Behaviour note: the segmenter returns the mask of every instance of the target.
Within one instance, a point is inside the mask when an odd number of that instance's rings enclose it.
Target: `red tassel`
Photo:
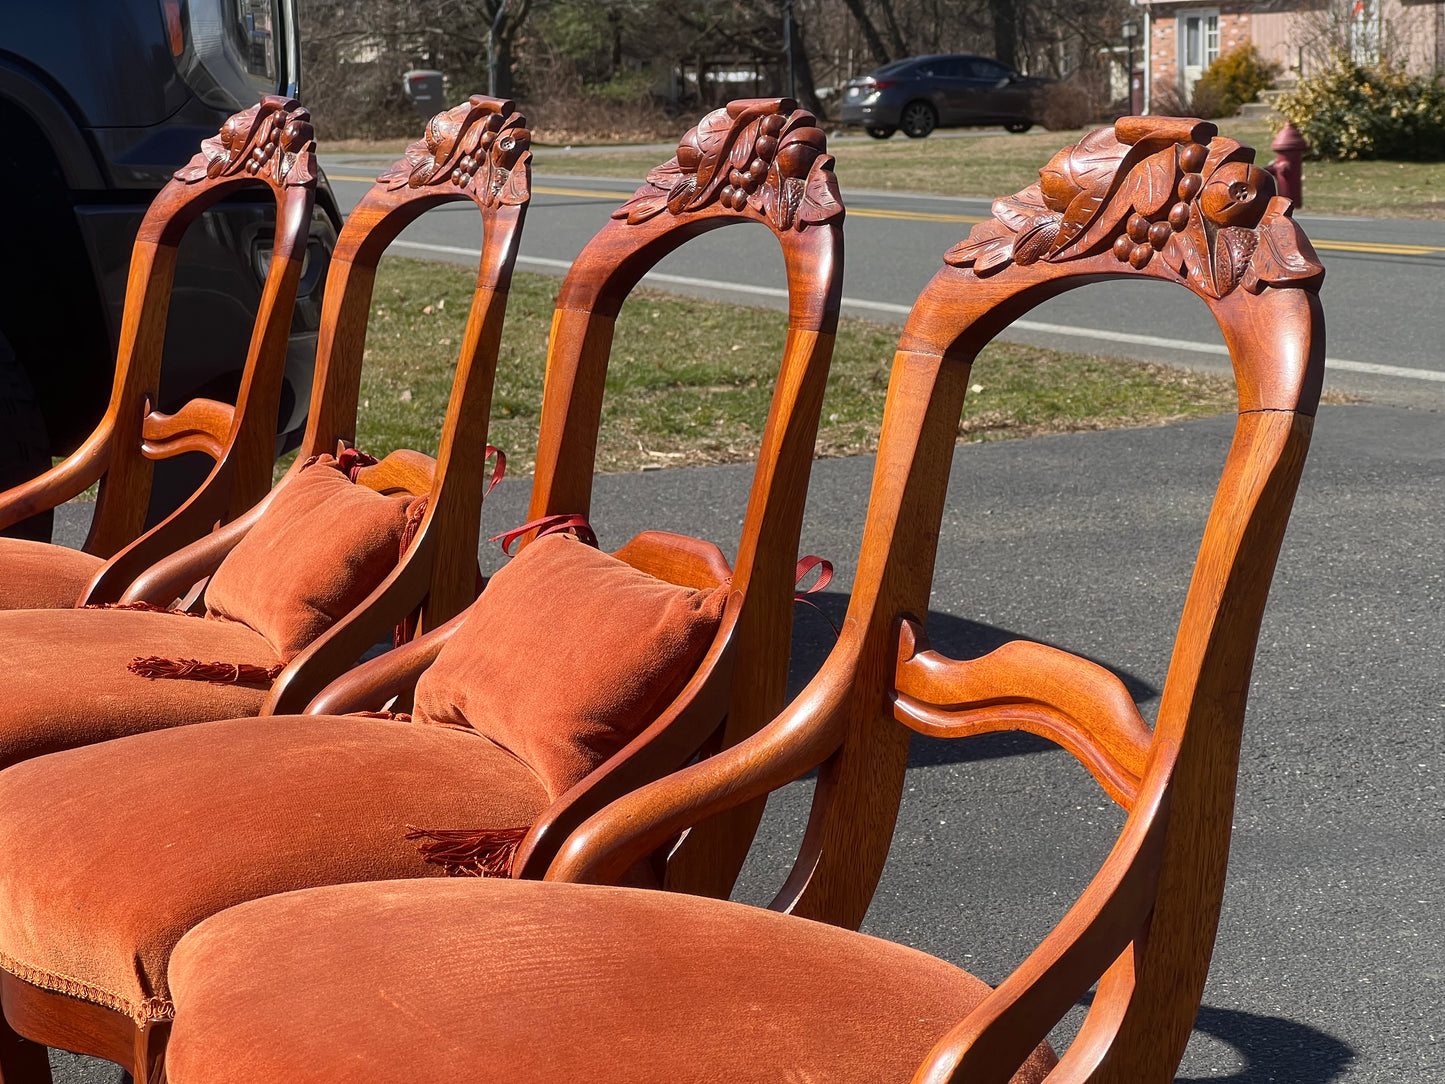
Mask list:
[[[359,711],[344,713],[349,717],[358,717],[407,722],[412,722],[412,716],[408,713],[382,710],[380,711]]]
[[[403,560],[414,542],[426,512],[429,498],[423,496],[412,502],[408,509],[408,517],[401,536],[399,560]],[[415,635],[421,612],[420,606],[398,622],[394,628],[392,643],[394,649],[408,643]]]
[[[423,521],[428,505],[428,498],[424,496],[411,503],[408,507],[408,517],[403,529],[400,544],[400,556],[403,558],[413,543]]]
[[[181,609],[170,608],[141,601],[142,602],[120,603],[87,604],[82,608],[93,610],[112,610],[163,613],[200,618],[204,618],[204,614]]]
[[[509,877],[518,848],[530,830],[530,826],[499,829],[472,829],[428,830],[408,825],[406,840],[426,840],[418,848],[425,861],[442,866],[449,876]]]
[[[150,656],[134,658],[127,668],[131,673],[150,679],[175,679],[205,681],[216,684],[272,684],[285,667],[281,664],[269,667],[252,664],[216,662],[203,663],[193,659],[172,659]]]

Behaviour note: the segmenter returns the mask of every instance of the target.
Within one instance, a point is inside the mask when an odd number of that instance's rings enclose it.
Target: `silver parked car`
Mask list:
[[[937,127],[1002,124],[1009,132],[1025,132],[1035,123],[1037,92],[1052,80],[1023,76],[995,60],[972,55],[954,54],[914,57],[892,63],[846,85],[840,114],[843,123],[862,125],[873,138],[887,139],[900,129],[911,138],[924,138]]]

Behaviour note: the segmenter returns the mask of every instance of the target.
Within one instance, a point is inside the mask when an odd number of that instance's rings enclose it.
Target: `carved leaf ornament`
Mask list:
[[[1117,261],[1141,270],[1156,259],[1188,286],[1211,298],[1221,298],[1240,285],[1253,294],[1266,287],[1317,284],[1324,272],[1308,240],[1292,220],[1292,202],[1276,195],[1273,177],[1253,164],[1254,149],[1218,135],[1214,124],[1182,118],[1127,117],[1058,152],[1040,172],[1040,182],[992,204],[994,219],[975,225],[968,238],[946,253],[945,261],[985,276],[1011,264],[1061,263],[1110,250]]]
[[[176,179],[187,183],[243,173],[253,176],[268,177],[285,186],[305,185],[317,176],[313,127],[307,110],[294,100],[269,94],[255,106],[229,118],[216,136],[203,140],[199,151],[188,164],[173,175]]]
[[[675,215],[698,211],[716,202],[735,212],[753,211],[781,231],[841,220],[844,212],[833,169],[834,158],[826,153],[826,138],[813,115],[786,98],[736,100],[704,117],[680,139],[676,157],[651,171],[634,197],[611,215],[635,224],[647,221],[666,211]]]
[[[522,204],[530,198],[526,164],[530,159],[530,130],[511,102],[474,94],[468,101],[434,116],[427,124],[423,138],[409,145],[403,158],[377,178],[379,183],[387,183],[391,191],[406,186],[414,189],[449,184],[463,190],[474,184],[473,194],[484,207]]]

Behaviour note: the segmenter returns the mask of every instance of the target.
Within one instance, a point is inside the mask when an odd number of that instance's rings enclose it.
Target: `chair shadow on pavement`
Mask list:
[[[1214,1084],[1327,1084],[1341,1076],[1355,1059],[1354,1049],[1334,1036],[1310,1026],[1284,1018],[1202,1006],[1194,1028],[1211,1036],[1231,1048],[1244,1063],[1243,1067],[1225,1075],[1213,1073],[1200,1077],[1180,1075],[1177,1084],[1209,1083]]]
[[[788,696],[797,696],[821,666],[836,641],[827,621],[840,626],[848,605],[848,595],[838,592],[823,592],[808,599],[822,614],[801,605],[795,608]],[[909,768],[984,760],[1056,750],[1055,743],[1025,732],[1007,732],[977,736],[964,741],[932,738],[915,734],[910,747]],[[1035,638],[1016,632],[937,611],[929,611],[926,627],[931,648],[956,659],[976,658],[1014,640]],[[1160,689],[1102,659],[1090,659],[1117,675],[1137,704],[1158,698]]]

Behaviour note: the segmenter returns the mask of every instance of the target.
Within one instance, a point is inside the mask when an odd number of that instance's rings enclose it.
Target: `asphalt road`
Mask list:
[[[1427,411],[1356,404],[1323,408],[1278,570],[1258,651],[1241,762],[1230,874],[1211,978],[1180,1079],[1255,1084],[1384,1084],[1445,1079],[1445,800],[1445,619],[1445,415]],[[1164,682],[1173,634],[1232,422],[1223,417],[1159,428],[1085,433],[957,448],[928,622],[938,649],[965,658],[1022,636],[1090,655],[1118,672],[1151,720]],[[927,950],[997,982],[1048,932],[1100,864],[1123,817],[1067,753],[1026,735],[945,742],[917,738],[891,858],[864,929]],[[611,549],[644,527],[687,531],[735,548],[751,469],[743,465],[599,476],[593,513],[603,545]],[[839,576],[821,603],[836,618],[844,610],[861,534],[873,461],[862,457],[815,463],[802,547],[834,559]],[[805,779],[774,796],[736,898],[763,904],[781,882],[802,833],[810,785]],[[815,671],[833,637],[818,614],[797,609],[793,689]],[[510,526],[524,515],[529,482],[507,479],[485,506],[484,528]],[[119,1074],[97,1062],[56,1054],[61,1084],[111,1084]],[[57,539],[78,543],[89,508],[70,504],[60,511]],[[1083,1011],[1077,1008],[1056,1037],[1064,1042]],[[495,546],[483,546],[484,562],[497,566]]]
[[[1322,292],[1329,332],[1327,388],[1381,402],[1441,409],[1445,401],[1445,222],[1310,216],[1297,216],[1315,243],[1328,272]],[[1157,281],[1096,284],[1046,302],[1000,336],[1014,341],[1218,370],[1229,368],[1222,337],[1204,305],[1188,292]],[[943,253],[989,212],[987,200],[847,191],[845,313],[901,324],[916,294],[941,265]],[[784,309],[784,270],[777,246],[761,226],[717,232],[696,240],[662,261],[648,282],[663,289]],[[536,175],[533,202],[521,244],[520,268],[561,274],[635,185],[621,179]],[[459,203],[431,211],[404,232],[394,252],[474,264],[480,244],[480,223],[474,209]],[[360,197],[385,161],[353,156],[327,156],[323,163],[346,210]]]

